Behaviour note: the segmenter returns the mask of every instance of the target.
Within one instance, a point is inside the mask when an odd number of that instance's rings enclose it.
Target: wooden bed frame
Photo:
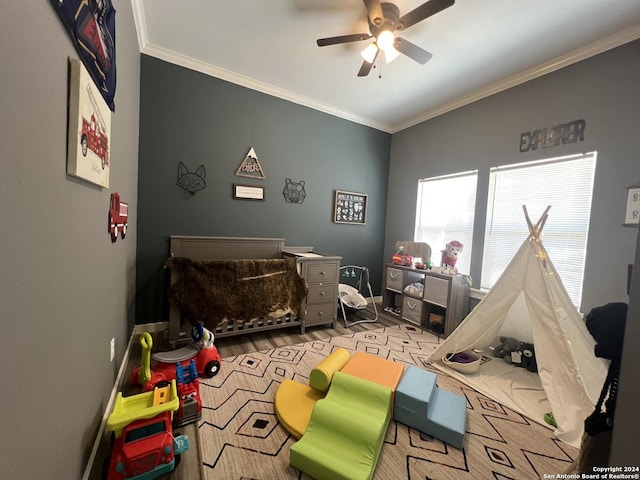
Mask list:
[[[285,239],[279,238],[218,237],[202,236],[185,236],[171,235],[170,240],[170,255],[174,257],[185,257],[196,260],[256,259],[268,259],[283,258],[283,250],[285,243]],[[279,318],[273,318],[267,315],[259,318],[250,323],[232,321],[221,323],[213,334],[219,338],[253,332],[270,330],[300,325],[304,334],[304,324],[302,320],[294,315],[288,314]],[[181,332],[180,310],[170,302],[169,325],[169,340],[172,345],[190,340],[190,332]],[[171,272],[171,285],[175,283],[177,279],[174,272]]]

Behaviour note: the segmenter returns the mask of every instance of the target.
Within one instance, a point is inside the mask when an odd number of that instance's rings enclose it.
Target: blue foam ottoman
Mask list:
[[[451,445],[457,448],[463,448],[466,422],[466,401],[465,397],[438,388],[436,383],[437,377],[434,373],[409,365],[396,390],[394,409],[394,420],[409,426]]]

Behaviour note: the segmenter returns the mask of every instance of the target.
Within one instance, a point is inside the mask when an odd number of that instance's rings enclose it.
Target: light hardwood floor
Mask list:
[[[383,311],[378,302],[377,307],[379,315],[378,321],[374,323],[361,323],[347,328],[344,324],[341,311],[338,311],[338,319],[334,329],[329,325],[307,328],[303,335],[298,327],[294,327],[265,332],[259,332],[218,339],[214,340],[222,359],[229,357],[251,352],[266,350],[282,346],[291,345],[343,335],[406,323],[395,316]],[[201,462],[197,442],[198,438],[196,423],[179,428],[180,432],[187,435],[190,441],[190,449],[182,455],[181,463],[174,471],[159,478],[165,480],[198,480],[202,478]],[[139,387],[128,385],[131,370],[140,364],[141,353],[139,343],[133,346],[129,359],[121,390],[125,396],[139,392]],[[110,443],[108,435],[101,443],[89,480],[100,480],[103,461],[110,453]],[[154,334],[154,350],[169,349],[168,343],[162,334]],[[349,315],[350,322],[359,319],[360,312],[356,312]],[[366,312],[361,313],[369,317],[373,315],[373,310],[370,306]]]

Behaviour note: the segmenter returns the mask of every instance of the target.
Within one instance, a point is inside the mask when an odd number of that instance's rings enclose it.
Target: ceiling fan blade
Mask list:
[[[395,30],[403,30],[451,6],[455,4],[455,0],[430,0],[401,17],[396,23]]]
[[[368,16],[370,21],[372,25],[378,26],[382,25],[384,20],[384,16],[381,4],[379,0],[364,0],[364,3],[367,10]]]
[[[326,46],[345,43],[365,40],[373,37],[369,34],[362,33],[358,34],[353,34],[333,37],[323,38],[317,40],[317,45],[321,47]]]
[[[419,63],[424,64],[432,58],[432,54],[418,46],[400,37],[396,37],[396,41],[394,45],[397,50],[402,53]]]
[[[370,72],[380,52],[378,48],[372,62],[370,63],[365,60],[362,65],[357,75],[359,77],[363,77],[367,76]]]

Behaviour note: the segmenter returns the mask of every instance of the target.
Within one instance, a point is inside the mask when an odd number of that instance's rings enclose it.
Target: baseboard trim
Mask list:
[[[134,340],[138,336],[134,333],[131,335],[126,349],[116,378],[113,386],[107,406],[103,414],[103,417],[89,458],[83,475],[81,480],[89,480],[95,461],[100,444],[102,442],[106,427],[107,420],[113,408],[116,396],[122,382],[127,367],[130,354]]]
[[[141,324],[135,324],[133,331],[133,335],[139,335],[144,332],[155,333],[161,332],[169,330],[169,321],[162,321],[160,322],[149,323]]]

